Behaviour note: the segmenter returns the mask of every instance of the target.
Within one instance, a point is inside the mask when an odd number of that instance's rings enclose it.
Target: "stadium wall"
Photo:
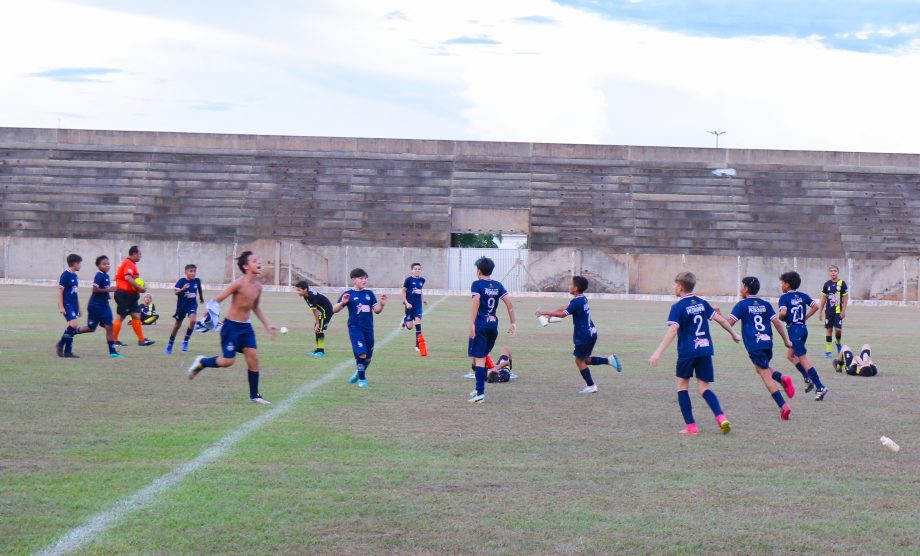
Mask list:
[[[810,292],[823,282],[827,263],[839,263],[860,298],[916,298],[919,245],[915,237],[920,220],[920,155],[895,154],[373,139],[0,128],[0,263],[5,277],[55,278],[60,271],[62,250],[80,251],[89,261],[98,251],[120,256],[131,243],[144,245],[143,269],[154,279],[172,280],[185,259],[194,259],[208,276],[232,278],[230,254],[254,245],[280,283],[291,273],[319,284],[340,285],[350,266],[365,265],[381,286],[399,285],[411,261],[424,261],[432,288],[445,284],[450,233],[465,231],[523,232],[529,235],[531,288],[560,291],[573,271],[584,272],[605,292],[658,293],[670,291],[670,278],[686,267],[701,274],[701,293],[731,295],[739,273],[753,272],[769,278],[795,266],[803,271]]]

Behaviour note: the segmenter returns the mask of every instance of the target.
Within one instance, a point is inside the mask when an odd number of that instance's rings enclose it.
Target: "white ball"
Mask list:
[[[282,326],[280,329],[280,333],[282,334],[286,334],[288,333],[288,329],[286,326]]]

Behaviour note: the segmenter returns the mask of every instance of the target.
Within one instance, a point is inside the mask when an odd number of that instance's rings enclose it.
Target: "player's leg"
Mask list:
[[[474,392],[471,391],[470,402],[475,403],[480,403],[484,400],[485,382],[487,377],[488,371],[486,364],[486,357],[494,346],[495,339],[497,338],[497,329],[493,330],[484,328],[476,328],[474,337],[469,340],[468,355],[473,358],[473,367],[476,383],[476,388]]]
[[[124,292],[120,290],[116,290],[114,293],[114,298],[116,305],[116,315],[113,324],[113,337],[117,346],[124,346],[128,345],[119,341],[119,336],[122,325],[122,322],[125,316],[130,313],[124,311]]]
[[[833,322],[833,316],[826,316],[825,329],[825,335],[826,345],[825,358],[832,358],[832,350],[833,346],[832,342]]]
[[[689,394],[689,378],[683,376],[686,363],[678,359],[677,370],[677,397],[681,413],[685,422],[685,428],[680,431],[681,433],[694,435],[698,434],[698,429],[693,416],[691,400]]]
[[[187,375],[189,379],[194,379],[204,368],[225,368],[234,364],[242,330],[243,324],[227,320],[221,328],[220,337],[221,355],[208,357],[201,356],[197,356],[187,370]]]
[[[622,372],[622,365],[618,357],[615,353],[611,353],[608,357],[603,357],[591,356],[588,362],[591,365],[610,365],[618,372]]]
[[[791,409],[784,399],[782,394],[776,384],[776,375],[781,374],[768,367],[764,368],[755,364],[755,370],[761,378],[763,383],[780,410],[780,416],[782,420],[788,420],[791,413]],[[791,378],[789,382],[791,386]]]
[[[117,352],[115,343],[114,338],[114,333],[111,318],[107,323],[103,323],[102,325],[106,333],[106,341],[108,349],[109,355],[112,358],[116,358],[120,359],[124,357]]]
[[[182,344],[182,351],[187,353],[190,339],[194,331],[197,320],[197,316],[196,311],[193,310],[188,312],[188,317],[189,321]]]
[[[328,327],[328,320],[321,310],[315,325],[315,349],[310,355],[323,356],[325,353],[325,332]]]
[[[138,340],[138,346],[148,346],[154,344],[155,342],[146,338],[142,326],[142,317],[139,311],[131,313],[131,326]]]
[[[59,341],[56,346],[56,352],[59,357],[79,358],[72,353],[73,342],[73,337],[79,333],[79,324],[77,320],[77,310],[65,306],[65,317],[67,325]]]
[[[731,426],[724,414],[721,407],[717,396],[711,389],[710,385],[714,380],[714,370],[711,356],[699,357],[695,359],[694,372],[697,378],[697,383],[698,391],[707,403],[711,410],[723,434],[727,434],[731,430]]]
[[[165,351],[164,353],[168,355],[172,353],[173,347],[177,333],[181,326],[184,317],[183,317],[178,310],[174,317],[174,322]]]
[[[416,314],[414,318],[415,336],[415,346],[418,351],[419,345],[420,339],[422,335],[422,320],[421,315],[414,311]]]
[[[357,327],[349,327],[349,337],[351,342],[356,365],[356,371],[349,380],[349,384],[359,384],[359,386],[367,387],[366,374],[367,350],[364,331]]]
[[[586,386],[581,391],[582,394],[595,393],[598,391],[597,386],[593,380],[589,366],[591,358],[575,355],[575,364],[585,382]],[[575,345],[575,351],[579,353],[579,345]]]
[[[811,382],[816,390],[815,401],[822,401],[830,390],[823,384],[817,371],[806,354],[802,353],[799,357],[799,365],[806,369]],[[805,392],[809,392],[807,388]]]
[[[259,392],[260,366],[256,347],[244,347],[243,352],[247,365],[247,376],[249,387],[250,402],[264,404],[270,404]]]

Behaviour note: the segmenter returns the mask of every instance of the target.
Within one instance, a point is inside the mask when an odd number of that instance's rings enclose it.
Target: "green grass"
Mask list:
[[[917,308],[852,306],[845,327],[845,341],[871,343],[882,374],[872,380],[835,374],[823,357],[823,331],[813,326],[810,347],[831,393],[822,404],[801,392],[792,402],[793,420],[784,423],[742,350],[716,329],[716,390],[734,427],[728,436],[719,434],[706,404],[694,393],[694,408],[702,433],[693,439],[675,433],[683,426],[674,393],[673,346],[656,370],[645,363],[665,331],[666,303],[592,301],[592,314],[600,329],[599,352],[618,351],[627,369],[619,376],[607,367],[593,369],[601,392],[587,397],[577,394],[583,385],[571,360],[571,325],[567,322],[541,329],[530,315],[537,305],[561,305],[563,300],[517,300],[520,335],[499,339],[513,348],[517,383],[488,386],[486,404],[467,404],[466,298],[451,298],[425,316],[425,331],[432,356],[418,358],[408,332],[378,351],[368,375],[372,387],[364,392],[346,384],[347,369],[231,450],[226,456],[192,474],[149,507],[125,518],[81,551],[90,554],[136,553],[515,554],[554,553],[920,553],[920,457],[920,390],[915,353]],[[76,337],[77,360],[59,360],[51,350],[65,324],[54,310],[54,289],[4,286],[0,294],[0,554],[26,554],[45,548],[66,532],[195,456],[219,439],[267,410],[248,402],[244,363],[226,370],[207,370],[192,383],[182,373],[195,353],[216,354],[216,335],[194,335],[190,354],[162,355],[168,322],[148,329],[157,346],[124,348],[125,361],[107,359],[102,333]],[[260,333],[264,396],[277,402],[351,358],[342,314],[332,320],[326,359],[306,358],[312,339],[306,307],[292,294],[266,294],[263,305],[272,322],[292,329],[273,343]],[[377,318],[378,342],[399,322],[396,303]],[[894,438],[903,448],[895,455],[878,444],[882,434]],[[773,361],[785,373],[792,367],[780,356]]]

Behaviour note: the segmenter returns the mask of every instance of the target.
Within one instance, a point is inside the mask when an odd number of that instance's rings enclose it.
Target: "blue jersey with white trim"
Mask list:
[[[62,272],[59,282],[59,287],[63,292],[62,301],[65,306],[76,307],[78,306],[78,290],[79,282],[77,274],[68,269]]]
[[[474,324],[476,328],[497,328],[498,324],[497,311],[498,301],[508,295],[508,293],[500,282],[493,280],[480,279],[473,282],[471,286],[471,292],[474,297],[479,296],[479,307]]]
[[[688,295],[683,297],[672,306],[668,319],[668,325],[677,324],[678,328],[677,336],[678,342],[678,359],[686,359],[704,356],[712,356],[714,352],[708,323],[715,313],[711,306],[703,299],[693,295]]]
[[[770,303],[757,297],[748,297],[736,303],[728,318],[731,323],[741,321],[741,331],[745,347],[749,351],[772,349],[773,345],[771,322],[778,318]]]
[[[597,335],[597,329],[590,316],[590,307],[585,295],[579,295],[572,299],[564,312],[573,317],[573,344],[589,344]]]
[[[796,326],[805,326],[805,317],[809,307],[817,305],[817,302],[804,293],[794,290],[785,293],[780,297],[778,305],[781,309],[786,307],[786,313],[785,318],[787,329]]]
[[[349,289],[341,295],[338,301],[340,304],[345,293],[349,294],[350,298],[347,304],[349,315],[347,323],[348,327],[357,327],[366,330],[373,330],[373,308],[378,302],[376,297],[372,290],[365,289],[359,290]]]

